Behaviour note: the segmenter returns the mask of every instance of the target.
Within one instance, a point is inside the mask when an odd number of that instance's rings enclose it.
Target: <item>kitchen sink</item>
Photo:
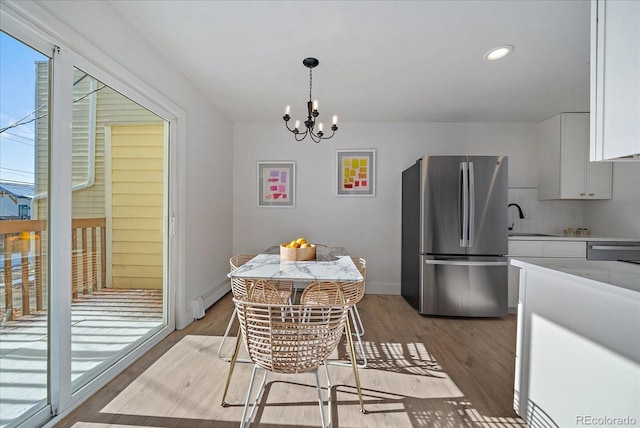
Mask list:
[[[524,236],[539,237],[545,237],[558,236],[556,235],[538,233],[520,232],[509,232],[509,236],[521,236],[526,237]]]

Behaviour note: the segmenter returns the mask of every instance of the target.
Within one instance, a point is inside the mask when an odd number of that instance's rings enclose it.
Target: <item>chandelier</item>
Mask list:
[[[290,128],[288,123],[291,118],[289,114],[290,112],[290,106],[286,106],[283,118],[287,129],[294,134],[296,141],[303,141],[308,135],[316,144],[323,140],[332,138],[338,128],[337,123],[338,118],[335,114],[332,119],[332,124],[330,128],[332,132],[330,136],[325,136],[322,122],[318,123],[317,131],[315,131],[316,125],[316,119],[319,115],[317,100],[312,100],[312,71],[319,63],[318,59],[310,57],[303,59],[303,65],[309,69],[309,100],[307,103],[307,110],[308,114],[307,118],[304,122],[305,129],[304,133],[300,131],[300,121],[296,119],[294,129]]]

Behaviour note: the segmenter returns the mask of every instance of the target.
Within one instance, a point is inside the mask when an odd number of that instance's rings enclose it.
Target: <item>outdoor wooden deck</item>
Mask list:
[[[71,326],[72,332],[72,386],[82,385],[96,374],[111,364],[124,353],[136,346],[140,339],[148,336],[163,325],[163,298],[161,290],[149,290],[131,289],[127,290],[101,289],[90,294],[80,295],[72,300]],[[47,397],[47,313],[45,309],[1,324],[0,332],[0,425],[13,419],[35,404]]]

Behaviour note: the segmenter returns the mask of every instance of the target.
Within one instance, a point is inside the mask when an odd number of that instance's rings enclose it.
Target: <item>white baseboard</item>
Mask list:
[[[230,291],[231,291],[230,281],[231,280],[227,279],[215,286],[210,290],[200,297],[202,298],[203,304],[205,310],[212,306],[215,303]]]
[[[382,283],[375,283],[367,281],[366,283],[365,294],[378,294],[397,295],[401,295],[401,284],[397,283],[396,284]]]

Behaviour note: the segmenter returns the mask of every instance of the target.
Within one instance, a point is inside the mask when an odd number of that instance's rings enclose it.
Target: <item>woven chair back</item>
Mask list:
[[[335,282],[317,281],[308,285],[302,293],[300,300],[300,304],[317,305],[333,305],[341,302],[341,298],[337,292]],[[343,292],[345,302],[350,306],[359,302],[364,295],[365,282],[364,281],[349,282],[341,283],[341,287]]]
[[[301,373],[315,369],[327,359],[337,346],[343,333],[349,306],[325,306],[279,305],[250,302],[234,298],[242,333],[250,359],[258,366],[276,373]]]
[[[326,305],[298,305],[263,303],[250,300],[262,300],[264,293],[274,292],[275,288],[267,281],[260,280],[255,283],[249,291],[249,300],[233,298],[237,312],[243,338],[250,358],[256,365],[276,373],[300,373],[314,370],[327,359],[337,346],[344,331],[349,305],[345,304]]]
[[[231,287],[234,297],[242,299],[246,299],[247,295],[247,288],[246,284],[248,281],[238,278],[231,278]],[[241,254],[233,256],[229,259],[230,267],[230,271],[233,272],[241,266],[256,256],[254,255]]]
[[[270,281],[277,291],[277,294],[270,297],[274,298],[269,302],[280,303],[284,303],[288,301],[293,292],[293,281]],[[238,278],[231,278],[231,287],[234,297],[247,300],[247,291],[255,281]],[[256,256],[243,254],[232,256],[229,261],[230,265],[230,271],[232,272]]]

